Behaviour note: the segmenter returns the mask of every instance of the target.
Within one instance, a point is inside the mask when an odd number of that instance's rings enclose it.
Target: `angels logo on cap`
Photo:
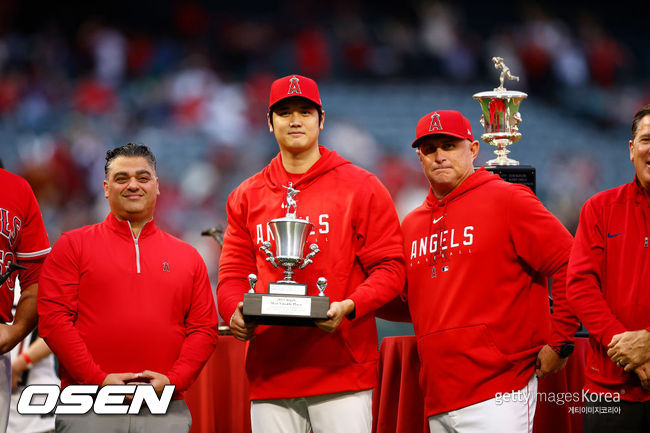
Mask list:
[[[298,97],[304,98],[312,102],[317,105],[318,109],[322,111],[322,105],[318,87],[315,81],[307,77],[296,74],[293,74],[276,80],[272,83],[269,100],[269,112],[275,104],[287,98]]]
[[[434,112],[431,116],[431,123],[429,129],[429,131],[434,131],[432,130],[438,129],[442,130],[443,129],[440,123],[440,115],[436,112]]]
[[[294,76],[289,80],[290,82],[289,89],[287,94],[289,95],[294,94],[302,94],[302,92],[299,85],[299,79],[295,76]]]
[[[470,123],[460,112],[453,110],[437,110],[424,115],[418,122],[416,128],[416,137],[411,146],[415,148],[419,146],[419,140],[424,137],[437,134],[448,135],[467,140],[474,141]]]

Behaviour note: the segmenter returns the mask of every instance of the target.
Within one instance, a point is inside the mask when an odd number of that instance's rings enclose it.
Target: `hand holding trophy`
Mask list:
[[[287,211],[285,217],[271,220],[268,224],[271,229],[275,243],[275,255],[271,250],[271,242],[264,242],[260,248],[267,255],[266,260],[275,268],[284,267],[284,279],[268,284],[268,293],[255,293],[257,278],[254,274],[249,275],[250,291],[244,295],[243,315],[245,320],[263,324],[301,326],[315,326],[314,320],[328,320],[329,298],[323,294],[328,281],[322,277],[318,278],[317,285],[320,292],[318,296],[307,296],[307,284],[297,282],[293,280],[294,268],[302,269],[314,262],[313,258],[320,250],[317,244],[311,244],[309,248],[311,252],[303,258],[303,253],[307,238],[313,226],[309,221],[296,217],[297,207],[295,197],[300,191],[293,188],[292,182],[287,188],[286,207]]]

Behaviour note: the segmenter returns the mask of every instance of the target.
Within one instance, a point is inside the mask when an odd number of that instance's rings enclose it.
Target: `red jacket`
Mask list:
[[[12,322],[12,307],[14,299],[15,277],[19,276],[20,284],[25,288],[37,282],[39,269],[43,260],[50,251],[49,243],[38,204],[31,188],[25,179],[0,168],[0,185],[2,189],[0,193],[0,273],[4,273],[11,262],[18,263],[29,269],[13,273],[11,277],[0,286],[0,323]]]
[[[378,353],[375,319],[371,312],[393,298],[402,290],[404,282],[404,260],[398,219],[388,192],[374,175],[353,165],[334,152],[320,146],[321,157],[304,175],[292,175],[293,186],[300,191],[296,197],[298,218],[308,218],[315,225],[306,243],[317,243],[321,251],[313,259],[313,263],[295,271],[294,280],[308,285],[308,295],[317,295],[316,279],[322,276],[329,280],[325,292],[331,302],[352,299],[356,307],[354,320],[345,319],[334,333],[327,333],[317,328],[273,326],[258,326],[255,337],[251,340],[247,355],[247,371],[250,381],[251,399],[290,398],[373,388],[376,383]],[[283,279],[283,268],[275,269],[265,260],[266,254],[258,248],[264,240],[274,243],[267,229],[267,221],[285,216],[286,211],[281,205],[285,202],[289,177],[278,154],[265,169],[242,183],[230,196],[228,202],[228,224],[221,256],[217,294],[220,313],[227,322],[249,288],[247,277],[251,272],[258,275],[257,292],[268,292],[268,283]]]
[[[589,332],[591,348],[586,366],[586,378],[585,389],[592,392],[621,392],[621,400],[636,401],[650,401],[650,392],[643,390],[635,373],[627,373],[611,361],[607,354],[607,347],[614,335],[627,331],[650,329],[650,249],[648,240],[650,235],[650,196],[635,181],[597,194],[588,200],[583,207],[569,264],[567,294],[572,307]]]
[[[62,386],[73,384],[101,384],[108,373],[140,372],[147,369],[167,375],[171,383],[176,386],[175,397],[179,398],[194,381],[216,345],[217,315],[205,265],[197,251],[188,244],[158,229],[151,220],[142,229],[138,238],[134,240],[128,221],[119,221],[110,213],[104,222],[63,233],[43,265],[39,282],[38,306],[40,334],[59,359]]]
[[[537,353],[544,344],[558,345],[572,340],[579,324],[568,310],[564,290],[567,263],[572,240],[571,235],[526,187],[508,183],[480,168],[440,202],[430,191],[425,203],[407,215],[402,223],[407,260],[408,301],[414,325],[422,367],[420,381],[425,394],[426,415],[430,416],[464,407],[494,397],[496,392],[508,392],[524,388],[533,373]],[[549,314],[547,276],[553,276],[554,315]]]

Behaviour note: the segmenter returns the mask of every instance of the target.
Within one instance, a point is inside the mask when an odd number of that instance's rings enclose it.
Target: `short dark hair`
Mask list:
[[[308,102],[314,106],[317,109],[319,117],[319,125],[321,121],[323,113],[321,107],[312,101],[308,100],[308,99],[297,96],[294,98],[298,98]],[[269,120],[271,124],[272,127],[273,125],[273,114],[274,110],[279,103],[290,98],[284,98],[272,106],[269,111]]]
[[[108,176],[109,167],[112,160],[120,156],[131,157],[144,157],[156,172],[156,161],[155,157],[151,151],[147,146],[133,143],[128,143],[128,144],[120,146],[106,152],[105,175],[107,178]]]
[[[650,115],[650,104],[643,106],[635,115],[633,121],[631,130],[632,134],[632,140],[634,140],[636,133],[638,129],[638,126],[640,122],[645,116]]]

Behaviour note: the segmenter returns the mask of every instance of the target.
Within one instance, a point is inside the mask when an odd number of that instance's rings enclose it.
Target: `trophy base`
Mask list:
[[[323,296],[304,296],[252,293],[245,293],[244,298],[243,315],[245,321],[259,324],[291,326],[316,326],[315,320],[328,320],[327,313],[330,304],[329,297]]]
[[[528,165],[506,166],[489,166],[486,164],[485,168],[486,170],[499,175],[502,179],[508,182],[522,184],[528,186],[535,195],[536,193],[536,169],[533,167]]]
[[[511,166],[518,166],[520,165],[519,161],[505,157],[500,157],[493,159],[486,162],[485,165],[487,167]]]

